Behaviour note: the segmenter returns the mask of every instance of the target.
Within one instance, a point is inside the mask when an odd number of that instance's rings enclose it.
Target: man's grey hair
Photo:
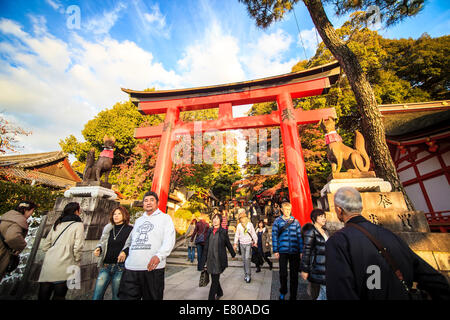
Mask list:
[[[361,213],[362,209],[362,199],[360,194],[355,188],[351,187],[342,187],[337,190],[334,196],[334,204],[339,207],[343,209],[345,213]]]

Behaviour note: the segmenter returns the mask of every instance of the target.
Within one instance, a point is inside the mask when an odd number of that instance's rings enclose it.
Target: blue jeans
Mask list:
[[[103,266],[100,270],[97,278],[95,287],[94,291],[93,300],[103,300],[107,287],[111,282],[112,290],[112,300],[119,300],[118,295],[120,283],[123,271],[125,270],[124,263],[119,263],[117,264],[103,264]]]
[[[201,260],[203,251],[204,245],[197,244],[197,255],[198,267],[198,271],[202,271],[203,270],[201,266],[200,265]]]
[[[191,261],[189,262],[193,262],[195,258],[195,247],[188,247],[188,259]]]
[[[324,285],[320,285],[320,289],[318,298],[316,299],[319,300],[327,300],[326,290],[326,286]]]

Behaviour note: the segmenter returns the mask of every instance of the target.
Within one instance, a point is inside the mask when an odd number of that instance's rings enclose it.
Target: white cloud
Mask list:
[[[158,3],[154,5],[149,9],[146,3],[141,0],[134,0],[132,3],[134,7],[134,16],[136,16],[136,21],[139,21],[139,27],[142,31],[143,34],[156,36],[157,37],[162,37],[168,39],[170,38],[170,33],[171,27],[167,25],[166,20],[166,16],[161,13]]]
[[[105,34],[109,33],[109,31],[115,24],[119,17],[121,11],[127,7],[124,3],[119,3],[114,9],[108,12],[104,12],[102,16],[96,16],[90,19],[84,26],[86,30],[94,33],[95,34]]]
[[[279,28],[277,31],[269,34],[265,33],[253,43],[249,43],[249,54],[243,56],[242,60],[249,72],[251,78],[258,78],[282,74],[291,72],[291,68],[297,61],[297,59],[286,60],[285,54],[289,49],[293,41],[291,36]]]
[[[318,40],[320,44],[321,39],[319,35],[317,34],[316,33],[314,26],[312,29],[308,30],[302,30],[298,36],[297,43],[298,46],[300,47],[304,46],[308,56],[308,58],[314,54],[316,50],[318,45]]]
[[[114,103],[129,99],[119,88],[123,87],[138,90],[151,87],[166,89],[211,85],[241,81],[290,72],[292,66],[296,63],[295,59],[286,59],[286,53],[293,42],[292,38],[282,30],[262,34],[246,47],[252,49],[243,53],[238,39],[223,29],[218,20],[212,19],[202,36],[195,42],[180,50],[180,57],[177,62],[177,72],[169,69],[155,59],[152,53],[145,50],[132,41],[118,41],[105,34],[102,38],[95,41],[88,40],[78,33],[72,33],[66,41],[56,38],[46,27],[46,19],[30,16],[36,32],[30,33],[24,31],[21,25],[14,21],[0,18],[0,33],[10,36],[0,42],[0,109],[24,129],[33,131],[32,136],[20,138],[25,148],[24,152],[44,152],[59,149],[58,141],[71,134],[81,139],[81,131],[85,123],[96,115],[100,110],[111,107]],[[149,14],[153,12],[154,16],[147,16],[147,23],[163,26],[166,22],[158,7],[153,7]]]
[[[8,19],[2,18],[0,21],[0,32],[4,34],[11,35],[15,36],[20,38],[25,36],[26,35],[22,30],[21,26],[17,23],[14,21]]]
[[[246,79],[244,71],[239,60],[239,47],[238,40],[230,35],[224,34],[217,22],[213,22],[202,39],[191,45],[186,48],[182,57],[178,62],[184,82],[192,86],[198,86],[211,85],[231,82],[242,81]]]
[[[161,63],[154,61],[152,54],[144,50],[131,41],[120,42],[109,37],[97,42],[91,42],[75,34],[71,41],[65,42],[46,32],[36,35],[24,32],[19,24],[11,20],[1,19],[0,24],[0,33],[12,35],[16,38],[0,42],[0,54],[6,59],[0,60],[0,110],[5,112],[8,116],[14,118],[16,123],[25,129],[33,131],[31,136],[20,138],[25,148],[24,152],[42,152],[59,149],[58,141],[72,133],[79,137],[84,124],[95,116],[100,110],[111,107],[115,102],[129,99],[120,89],[122,87],[140,89],[148,87],[168,88],[181,85],[181,78],[174,71],[166,70]],[[14,46],[17,41],[22,46]]]
[[[61,3],[57,0],[46,0],[47,3],[55,10],[57,10],[63,7]]]
[[[166,25],[165,16],[162,15],[160,11],[158,3],[152,7],[152,12],[150,13],[145,13],[144,16],[147,21],[151,24],[157,24],[155,25],[159,28],[164,28]]]

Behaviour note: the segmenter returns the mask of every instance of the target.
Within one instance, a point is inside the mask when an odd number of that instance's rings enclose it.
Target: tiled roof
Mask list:
[[[450,110],[450,100],[443,101],[436,101],[417,103],[396,104],[386,105],[379,105],[379,109],[383,117],[387,137],[406,138],[421,137],[425,135],[435,134],[449,130]]]
[[[60,150],[52,152],[32,154],[16,155],[0,156],[0,167],[7,166],[11,166],[15,168],[30,168],[39,166],[47,164],[61,160],[67,157],[68,155]]]
[[[16,178],[32,181],[34,180],[37,184],[42,184],[59,188],[66,188],[71,187],[76,185],[76,182],[72,180],[66,179],[52,175],[47,174],[42,172],[32,170],[28,170],[20,168],[12,168],[0,167],[0,174],[10,175]]]

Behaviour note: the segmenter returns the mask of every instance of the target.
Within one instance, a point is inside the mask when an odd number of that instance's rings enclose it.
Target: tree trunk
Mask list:
[[[402,192],[409,210],[414,210],[413,205],[400,182],[391,156],[385,138],[385,131],[383,122],[379,111],[374,93],[361,67],[357,57],[337,35],[324,10],[321,0],[303,0],[321,37],[327,47],[338,61],[344,70],[355,96],[362,121],[362,129],[371,159],[374,163],[377,176],[383,178],[391,183],[394,190]]]

